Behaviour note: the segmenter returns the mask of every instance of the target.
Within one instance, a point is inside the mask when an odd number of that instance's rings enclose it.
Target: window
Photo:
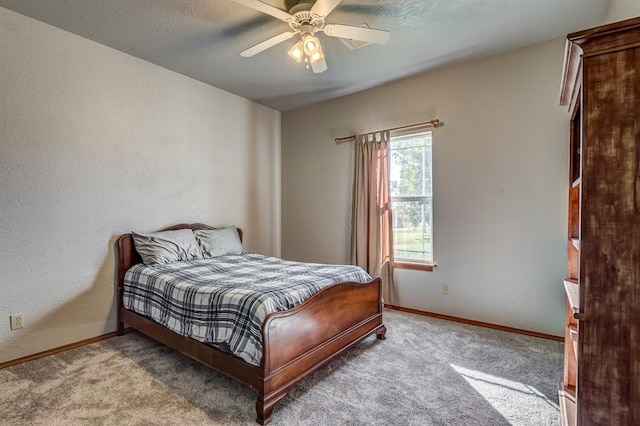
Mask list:
[[[391,137],[390,146],[390,162],[389,173],[393,223],[394,253],[397,266],[411,263],[433,264],[432,175],[432,132],[428,131],[400,135]]]

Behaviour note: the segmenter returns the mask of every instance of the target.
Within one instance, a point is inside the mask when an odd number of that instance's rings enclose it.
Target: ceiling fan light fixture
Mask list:
[[[312,35],[308,34],[302,37],[302,39],[304,52],[307,56],[312,57],[316,52],[320,50],[320,43],[318,39]]]
[[[302,61],[304,54],[303,48],[302,41],[298,41],[298,42],[294,44],[292,48],[288,51],[288,55],[294,60],[299,63]]]
[[[319,60],[323,59],[324,57],[324,55],[321,46],[315,53],[310,56],[310,61],[312,64]]]

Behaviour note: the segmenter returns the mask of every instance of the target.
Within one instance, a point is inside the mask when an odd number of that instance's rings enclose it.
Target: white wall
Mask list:
[[[640,0],[611,0],[611,1],[604,23],[610,23],[636,17],[640,17]]]
[[[153,231],[179,222],[203,222],[215,225],[236,224],[244,229],[248,249],[278,255],[280,251],[280,113],[96,43],[0,8],[0,362],[6,361],[115,330],[114,242],[118,235],[132,230]],[[25,329],[9,332],[9,315],[13,313],[24,313]]]
[[[567,189],[568,185],[567,154],[569,118],[565,109],[557,106],[565,40],[559,39],[513,52],[420,75],[331,101],[282,113],[283,253],[284,258],[323,262],[349,262],[349,248],[353,147],[351,143],[335,144],[333,138],[438,118],[446,124],[434,133],[434,229],[436,270],[432,272],[398,270],[399,305],[407,307],[557,335],[563,335],[564,299],[562,281],[565,271]],[[450,295],[441,295],[441,283],[449,283]]]

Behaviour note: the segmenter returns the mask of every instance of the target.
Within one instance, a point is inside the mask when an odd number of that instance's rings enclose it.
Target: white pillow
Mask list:
[[[202,253],[205,258],[234,254],[240,254],[244,251],[237,230],[234,225],[226,228],[209,230],[197,230],[193,231],[195,238],[200,246]]]
[[[136,249],[140,255],[144,264],[148,265],[155,264],[163,264],[181,261],[195,260],[203,258],[202,253],[194,237],[193,232],[189,229],[165,231],[145,234],[132,232],[132,235]]]

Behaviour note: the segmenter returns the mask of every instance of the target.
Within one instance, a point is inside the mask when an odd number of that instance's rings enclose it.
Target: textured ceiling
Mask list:
[[[138,57],[278,110],[286,110],[351,93],[451,63],[486,56],[563,36],[570,32],[602,24],[611,0],[344,0],[326,19],[327,23],[354,25],[366,23],[371,27],[391,31],[391,40],[385,45],[370,45],[352,52],[337,39],[320,35],[329,69],[321,74],[314,74],[288,58],[287,51],[295,40],[289,40],[250,58],[241,58],[239,52],[290,28],[285,23],[229,0],[0,0],[1,6]],[[286,11],[297,2],[289,0],[263,0],[269,4]]]

